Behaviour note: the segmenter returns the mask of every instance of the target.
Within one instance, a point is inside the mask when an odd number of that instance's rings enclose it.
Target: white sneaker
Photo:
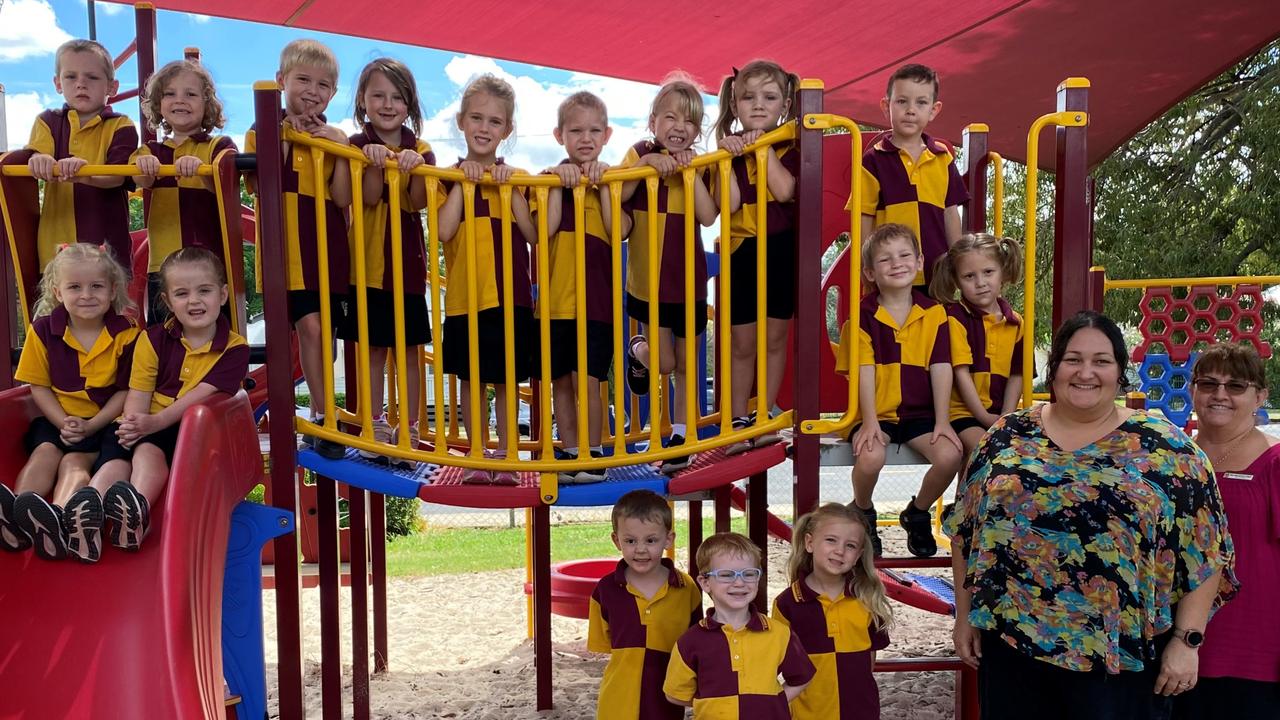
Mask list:
[[[409,445],[411,449],[417,450],[420,446],[420,433],[419,426],[415,424],[409,426]],[[410,469],[416,468],[418,464],[416,461],[400,458],[391,458],[391,464],[401,468]],[[399,439],[400,426],[397,426],[390,441],[393,444],[398,445]]]
[[[372,420],[372,432],[374,441],[380,443],[385,443],[390,444],[394,442],[394,438],[392,429],[384,417]],[[389,461],[387,457],[375,451],[367,450],[362,448],[357,451],[361,458],[367,460],[386,464]]]

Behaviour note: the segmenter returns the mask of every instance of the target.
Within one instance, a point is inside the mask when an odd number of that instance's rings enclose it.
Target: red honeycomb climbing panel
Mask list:
[[[1261,309],[1263,303],[1261,286],[1257,284],[1242,284],[1234,286],[1197,286],[1190,288],[1185,297],[1176,297],[1171,287],[1152,287],[1145,289],[1140,305],[1143,316],[1139,328],[1143,339],[1132,351],[1132,360],[1139,361],[1150,351],[1164,350],[1175,364],[1187,362],[1192,350],[1201,344],[1210,344],[1220,339],[1251,343],[1263,359],[1271,357],[1271,345],[1261,339],[1262,322]]]

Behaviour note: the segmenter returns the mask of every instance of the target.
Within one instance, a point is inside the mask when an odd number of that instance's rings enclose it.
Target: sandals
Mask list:
[[[632,337],[628,343],[626,351],[626,378],[628,387],[631,393],[637,395],[648,395],[650,379],[648,368],[639,361],[635,354],[635,349],[638,343],[647,343],[646,338],[640,334]]]

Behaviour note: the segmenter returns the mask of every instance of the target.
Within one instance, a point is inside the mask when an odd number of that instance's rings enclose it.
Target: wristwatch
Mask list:
[[[1204,633],[1198,630],[1192,629],[1183,630],[1175,627],[1173,631],[1174,636],[1182,641],[1188,648],[1197,649],[1204,643]]]

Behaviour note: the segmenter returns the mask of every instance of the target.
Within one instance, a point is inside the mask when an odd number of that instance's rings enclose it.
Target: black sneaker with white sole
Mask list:
[[[31,539],[17,524],[14,506],[16,497],[10,488],[0,484],[0,549],[12,552],[19,552],[30,548],[32,544]]]
[[[129,551],[137,551],[149,530],[150,519],[148,501],[133,485],[126,481],[119,481],[106,491],[103,499],[104,513],[109,525],[109,538],[112,545]]]
[[[32,492],[26,492],[16,497],[14,503],[14,513],[17,525],[31,540],[33,548],[38,556],[46,560],[61,560],[67,557],[67,547],[60,509],[46,501],[42,496]]]
[[[915,497],[913,496],[907,507],[903,510],[899,517],[900,524],[907,533],[907,544],[909,552],[916,557],[925,558],[934,556],[937,552],[937,544],[932,532],[931,513],[927,510],[919,510],[915,504]]]
[[[877,524],[878,514],[874,506],[870,508],[858,508],[856,504],[851,502],[848,506],[862,513],[867,525],[867,533],[873,548],[874,557],[879,558],[883,556],[883,545],[877,529]]]
[[[73,494],[63,511],[63,521],[68,551],[84,563],[95,563],[100,559],[102,544],[102,530],[104,522],[104,513],[102,499],[98,491],[90,487],[84,487]]]
[[[673,474],[683,470],[689,467],[693,459],[693,455],[687,455],[670,458],[664,461],[661,466],[660,471],[665,474]],[[671,436],[666,445],[667,448],[683,445],[687,442],[683,435],[676,434]]]
[[[596,469],[582,469],[576,472],[575,481],[578,484],[588,484],[606,481],[607,477],[605,468],[598,468]],[[590,457],[594,459],[604,458],[604,453],[599,450],[590,450]]]

